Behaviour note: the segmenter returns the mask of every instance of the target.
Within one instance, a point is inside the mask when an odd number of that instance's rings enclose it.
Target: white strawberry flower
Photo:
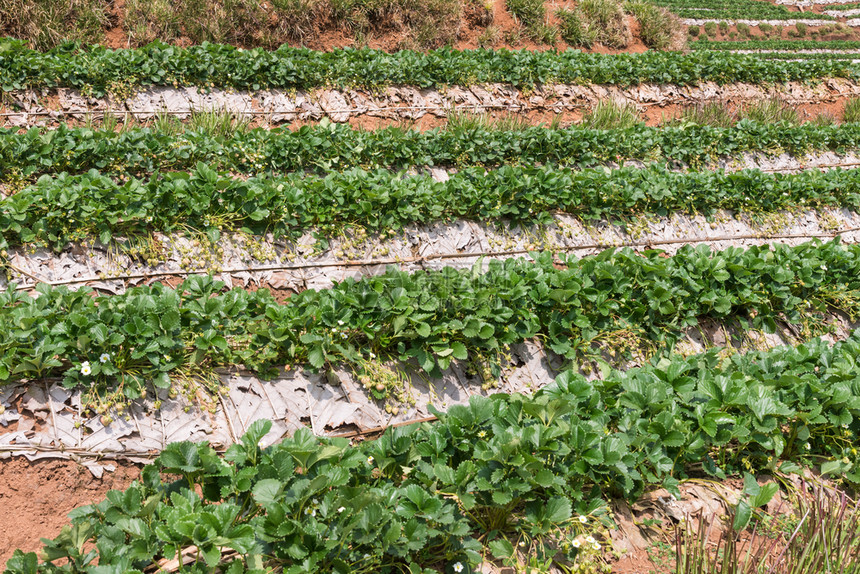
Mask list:
[[[586,516],[582,515],[581,514],[578,518],[579,522],[583,524],[587,523],[588,519]]]
[[[460,562],[458,562],[454,564],[453,568],[454,572],[459,573],[463,571],[464,569],[464,565]]]
[[[84,361],[81,365],[80,370],[81,374],[85,376],[89,376],[92,372],[92,370],[89,362],[88,361]]]
[[[102,353],[99,359],[101,363],[105,363],[109,361],[110,359],[110,355],[107,353]]]

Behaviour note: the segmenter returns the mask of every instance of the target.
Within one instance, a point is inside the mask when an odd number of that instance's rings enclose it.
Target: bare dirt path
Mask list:
[[[114,462],[115,471],[103,473],[102,478],[95,478],[90,471],[73,461],[59,460],[42,460],[30,462],[20,456],[0,461],[0,565],[4,565],[17,547],[25,551],[38,551],[41,547],[40,538],[52,538],[57,536],[64,525],[68,524],[67,514],[77,506],[103,501],[106,492],[112,489],[124,489],[139,476],[140,470],[136,464]]]

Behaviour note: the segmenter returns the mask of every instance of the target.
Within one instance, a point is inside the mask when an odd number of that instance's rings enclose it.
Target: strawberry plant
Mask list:
[[[392,53],[367,49],[346,48],[323,52],[285,46],[271,52],[259,48],[242,50],[232,46],[204,43],[186,48],[155,42],[139,49],[113,49],[69,43],[44,53],[27,49],[22,41],[5,39],[0,42],[0,86],[5,91],[33,88],[71,87],[99,97],[120,86],[127,88],[172,85],[229,88],[254,91],[264,89],[306,89],[325,86],[354,87],[465,85],[499,82],[525,88],[551,83],[585,83],[631,85],[643,83],[697,84],[701,81],[767,83],[854,76],[854,66],[846,62],[830,61],[770,62],[751,56],[719,52],[648,52],[641,54],[600,55],[570,50],[563,52],[535,52],[527,50],[475,50],[455,51],[446,48],[427,52],[403,51]]]
[[[388,429],[378,440],[349,445],[345,439],[319,439],[303,428],[283,442],[263,449],[258,445],[272,423],[257,421],[240,441],[219,455],[207,444],[178,443],[170,445],[127,491],[110,491],[104,501],[72,511],[70,525],[46,545],[41,557],[17,551],[6,565],[6,574],[150,571],[157,562],[191,552],[192,562],[181,567],[184,572],[397,572],[465,571],[481,562],[484,545],[499,559],[516,565],[516,548],[537,552],[544,564],[588,565],[607,539],[602,525],[610,523],[605,500],[614,496],[635,500],[648,486],[661,485],[676,493],[678,482],[688,477],[742,475],[756,505],[774,495],[776,483],[759,488],[748,472],[796,472],[802,464],[824,466],[838,458],[843,466],[825,471],[839,482],[860,483],[858,452],[845,453],[860,437],[860,380],[856,366],[860,353],[860,332],[832,346],[819,339],[800,346],[726,356],[714,350],[690,357],[671,355],[626,372],[607,370],[603,379],[590,381],[574,371],[563,372],[554,384],[531,397],[499,394],[436,413],[440,421]]]
[[[346,125],[326,124],[302,127],[296,131],[281,129],[256,129],[226,138],[201,130],[172,135],[145,127],[119,132],[62,126],[55,129],[33,128],[23,133],[10,129],[0,129],[0,176],[14,182],[47,174],[63,172],[79,174],[94,169],[105,175],[133,175],[140,178],[154,172],[191,170],[201,161],[214,169],[232,172],[282,174],[299,170],[325,173],[359,167],[366,169],[384,168],[406,169],[412,166],[481,166],[549,164],[582,168],[632,159],[669,163],[679,161],[698,167],[722,157],[739,155],[746,152],[805,154],[815,151],[833,151],[840,153],[860,147],[860,128],[852,124],[821,126],[809,123],[799,125],[765,124],[743,119],[730,129],[691,124],[674,127],[646,127],[643,123],[621,130],[601,130],[576,127],[561,129],[530,127],[513,130],[500,130],[479,126],[455,125],[423,132],[392,127],[375,130],[355,130]]]
[[[130,289],[123,294],[93,296],[85,289],[40,286],[38,298],[19,293],[12,287],[0,295],[0,326],[7,335],[0,346],[0,381],[16,382],[60,375],[67,387],[81,386],[96,394],[118,391],[128,399],[140,396],[145,380],[161,387],[169,386],[171,373],[198,372],[219,365],[243,364],[265,375],[279,364],[306,365],[317,369],[340,362],[355,366],[389,360],[416,361],[419,367],[432,375],[448,368],[452,361],[480,357],[491,360],[490,371],[497,377],[501,355],[510,345],[539,336],[551,351],[572,362],[592,358],[609,348],[620,360],[634,353],[659,354],[672,348],[686,330],[706,318],[736,322],[744,329],[775,330],[779,321],[800,325],[808,333],[822,332],[821,314],[834,309],[855,317],[860,313],[860,247],[832,242],[827,244],[777,245],[713,252],[704,246],[683,248],[671,258],[656,250],[639,255],[629,250],[610,250],[588,258],[562,257],[560,270],[550,253],[534,254],[534,261],[515,259],[489,262],[485,271],[445,269],[411,274],[395,270],[359,281],[349,279],[327,290],[305,290],[281,305],[265,290],[228,289],[210,277],[190,277],[174,290],[158,284]],[[770,430],[766,415],[773,406],[763,395],[760,405],[762,417],[748,423],[760,432]],[[672,433],[675,422],[666,417],[664,433]],[[626,347],[611,342],[626,333]],[[380,393],[397,392],[389,384]]]
[[[350,224],[377,232],[399,230],[408,225],[463,219],[482,221],[500,220],[519,225],[545,225],[552,222],[554,213],[560,211],[586,219],[631,218],[645,213],[663,216],[676,212],[713,215],[718,209],[759,213],[786,209],[832,207],[860,209],[860,177],[856,170],[806,171],[794,174],[766,174],[755,169],[738,172],[675,172],[665,167],[575,170],[550,166],[503,166],[495,170],[465,168],[441,183],[428,175],[408,176],[382,169],[367,171],[356,168],[320,177],[295,173],[281,177],[259,176],[243,180],[220,174],[201,162],[192,173],[159,173],[147,180],[131,178],[121,183],[94,171],[81,175],[43,176],[33,185],[0,201],[0,247],[36,243],[62,249],[70,242],[96,237],[104,244],[118,237],[142,237],[152,231],[181,232],[190,229],[208,233],[214,240],[223,229],[295,238],[310,230],[329,235]]]

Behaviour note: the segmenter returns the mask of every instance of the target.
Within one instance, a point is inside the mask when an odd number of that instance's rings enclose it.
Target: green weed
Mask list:
[[[106,0],[3,0],[0,4],[0,37],[7,36],[24,40],[35,49],[46,50],[53,48],[68,40],[90,43],[102,42],[103,30],[109,23],[110,19]]]
[[[636,125],[642,123],[642,119],[635,105],[626,102],[618,103],[612,100],[602,100],[584,117],[580,126],[595,129],[619,129],[628,128]]]
[[[855,123],[860,122],[860,98],[854,97],[847,100],[843,116],[843,121],[847,123]]]
[[[684,26],[679,18],[664,8],[655,5],[643,0],[637,0],[626,5],[627,11],[634,15],[640,24],[639,34],[642,41],[647,47],[657,50],[681,49],[685,47]]]
[[[592,30],[595,36],[595,41],[608,47],[619,49],[628,46],[632,40],[632,35],[620,0],[583,0],[574,8],[578,14],[583,27],[587,30]]]
[[[727,104],[720,102],[708,102],[706,103],[687,108],[679,118],[680,122],[687,122],[699,125],[705,125],[717,127],[729,128],[735,124],[736,119]]]
[[[794,108],[777,98],[770,98],[765,100],[757,101],[745,107],[741,113],[741,116],[754,121],[765,124],[771,123],[784,122],[794,125],[799,124],[799,117],[797,112]]]

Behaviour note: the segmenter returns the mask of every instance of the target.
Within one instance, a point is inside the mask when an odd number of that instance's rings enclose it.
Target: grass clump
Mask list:
[[[845,109],[843,115],[843,122],[850,123],[855,123],[860,122],[860,98],[855,97],[849,99],[846,103]]]
[[[789,516],[782,518],[782,527],[768,527],[775,519],[758,509],[753,510],[756,524],[747,541],[743,541],[733,526],[723,527],[716,518],[700,519],[698,527],[694,528],[688,523],[679,527],[676,536],[676,574],[825,574],[860,574],[860,506],[844,494],[821,487],[815,487],[811,494],[802,489],[796,492],[797,508],[792,508]],[[715,527],[720,531],[715,545],[711,532]],[[733,510],[728,518],[736,520],[739,510]]]
[[[555,44],[558,34],[558,29],[548,24],[543,0],[506,0],[506,5],[508,9],[522,25],[526,36],[538,42],[546,44]]]
[[[428,0],[420,3],[415,0],[273,0],[265,5],[256,0],[127,0],[125,7],[125,24],[132,45],[141,46],[157,39],[169,42],[196,43],[207,41],[249,47],[259,46],[272,49],[288,42],[304,43],[313,40],[325,29],[344,29],[358,39],[364,39],[373,32],[406,31],[403,48],[434,48],[453,42],[458,35],[463,6],[458,0]]]
[[[478,44],[481,48],[491,48],[497,44],[501,39],[501,30],[498,26],[492,25],[488,25],[480,35],[477,40]]]
[[[506,0],[506,5],[509,11],[521,22],[526,26],[535,25],[544,22],[546,15],[543,0]]]
[[[325,9],[319,0],[270,0],[278,15],[276,27],[276,37],[299,41],[303,41],[314,36],[315,32],[315,21],[324,15]]]
[[[640,38],[647,47],[657,50],[681,49],[685,47],[686,41],[684,34],[684,27],[680,19],[666,9],[642,0],[627,3],[627,9],[638,21],[640,25]]]
[[[616,102],[612,100],[602,100],[584,117],[580,126],[593,129],[620,129],[629,128],[642,123],[642,119],[635,105],[625,102]]]
[[[800,22],[795,25],[795,36],[800,38],[801,37],[805,37],[808,31],[808,26],[804,23]]]
[[[783,122],[794,125],[800,124],[797,111],[786,103],[777,98],[770,98],[768,99],[755,102],[747,106],[742,113],[742,117],[754,121],[761,123],[772,123]]]
[[[597,30],[596,39],[599,43],[611,48],[625,48],[632,42],[632,36],[622,5],[616,0],[582,0],[577,7],[584,23],[588,26]]]
[[[213,137],[229,138],[241,133],[246,133],[250,128],[249,119],[245,116],[216,110],[211,111],[199,111],[191,113],[186,124],[175,115],[163,113],[157,113],[150,126],[154,131],[171,136],[177,136],[183,133],[195,131],[208,134]]]
[[[124,21],[129,37],[129,43],[133,46],[141,46],[156,40],[171,42],[183,41],[197,44],[204,42],[226,43],[246,46],[263,45],[269,48],[268,17],[265,11],[253,0],[126,0]]]
[[[589,48],[596,42],[598,33],[597,29],[585,25],[577,11],[563,8],[557,11],[556,14],[560,22],[560,33],[563,40],[571,46]]]
[[[572,11],[563,9],[556,12],[561,22],[561,36],[570,46],[590,48],[595,42],[610,48],[619,49],[627,47],[632,42],[632,36],[622,4],[617,0],[582,0]]]
[[[25,41],[34,49],[47,50],[55,47],[68,40],[86,43],[100,43],[103,38],[103,30],[110,22],[106,0],[3,0],[0,4],[0,37],[14,37]]]
[[[699,125],[707,125],[717,127],[729,128],[735,124],[736,120],[735,116],[725,102],[708,102],[703,104],[697,105],[686,109],[678,119],[676,123],[691,123]]]
[[[422,1],[408,0],[390,0],[392,7],[390,20],[383,19],[375,20],[369,30],[382,32],[388,29],[400,29],[409,33],[409,38],[398,48],[427,49],[436,48],[452,44],[458,37],[463,8],[463,4],[458,0],[426,0]],[[359,4],[367,3],[367,0],[354,0]]]
[[[832,114],[828,112],[822,112],[810,121],[813,125],[822,126],[820,127],[829,126],[835,126],[838,122],[836,117]]]
[[[711,38],[716,37],[718,28],[717,23],[713,22],[706,22],[703,26],[706,35]]]
[[[504,114],[498,117],[493,117],[486,113],[481,113],[459,112],[455,111],[448,115],[448,120],[446,124],[445,129],[449,131],[484,131],[507,132],[521,131],[526,130],[532,127],[530,122],[526,117],[516,114]]]

